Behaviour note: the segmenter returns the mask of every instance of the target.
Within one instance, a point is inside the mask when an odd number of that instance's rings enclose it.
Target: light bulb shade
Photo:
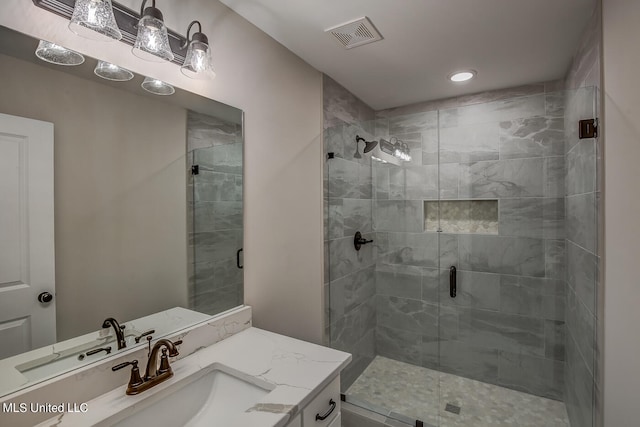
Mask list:
[[[131,80],[135,76],[132,72],[128,70],[111,63],[104,61],[100,60],[94,69],[94,73],[98,76],[105,79],[113,81],[127,81]]]
[[[154,79],[150,77],[146,77],[141,85],[143,89],[151,93],[158,95],[172,95],[175,91],[174,87],[160,80]]]
[[[76,0],[74,10],[69,25],[69,29],[76,34],[85,38],[100,41],[122,40],[122,34],[117,25],[114,15],[111,0]]]
[[[188,77],[195,79],[213,79],[216,75],[213,69],[211,54],[211,50],[207,43],[199,40],[195,38],[189,44],[187,52],[183,66],[181,68],[181,72]]]
[[[146,13],[149,9],[153,9],[158,12],[159,16],[163,16],[154,8],[146,8],[143,17],[139,20],[137,36],[134,46],[132,50],[133,54],[142,59],[152,62],[157,62],[172,61],[174,56],[169,44],[167,29],[162,19]]]
[[[72,66],[80,65],[86,60],[81,54],[65,48],[56,44],[43,40],[41,39],[35,52],[36,56],[42,60],[51,63],[59,65]]]

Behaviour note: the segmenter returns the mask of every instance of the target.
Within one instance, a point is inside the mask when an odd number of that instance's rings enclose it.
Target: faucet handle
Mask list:
[[[133,361],[121,363],[117,365],[112,367],[112,371],[116,371],[121,369],[129,365],[132,365],[131,373],[130,378],[128,385],[128,390],[133,387],[140,386],[143,382],[142,378],[141,378],[138,366],[138,360],[133,360]]]

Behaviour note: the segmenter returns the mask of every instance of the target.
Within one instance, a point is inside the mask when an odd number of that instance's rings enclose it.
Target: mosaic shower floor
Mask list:
[[[570,427],[564,403],[461,377],[377,356],[347,391],[347,396],[355,402],[368,402],[372,408],[384,408],[403,415],[412,419],[419,419],[434,426],[451,427]],[[461,408],[458,415],[444,410],[447,403]]]

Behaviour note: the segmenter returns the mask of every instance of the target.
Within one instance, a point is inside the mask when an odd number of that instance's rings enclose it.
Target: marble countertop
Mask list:
[[[40,424],[41,427],[55,426],[59,427],[86,426],[99,424],[115,414],[124,411],[166,389],[183,379],[216,364],[228,367],[260,382],[271,384],[274,388],[253,406],[238,417],[236,426],[268,427],[278,427],[283,426],[311,401],[314,395],[329,383],[351,361],[351,355],[343,352],[251,327],[209,347],[205,347],[190,356],[172,363],[174,377],[136,396],[125,395],[126,384],[86,403],[86,412],[68,412],[60,414]],[[147,362],[141,362],[141,372]],[[79,404],[84,402],[72,402]]]

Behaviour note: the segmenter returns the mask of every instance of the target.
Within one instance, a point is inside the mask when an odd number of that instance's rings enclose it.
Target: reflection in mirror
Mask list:
[[[140,88],[145,76],[137,75],[127,82],[105,80],[93,74],[98,61],[88,57],[80,66],[64,67],[40,61],[34,53],[39,41],[0,26],[0,72],[3,94],[0,101],[0,273],[0,396],[67,371],[113,355],[162,336],[203,321],[243,302],[242,273],[237,257],[242,247],[242,167],[243,153],[242,110],[178,89],[172,96],[155,96]]]

